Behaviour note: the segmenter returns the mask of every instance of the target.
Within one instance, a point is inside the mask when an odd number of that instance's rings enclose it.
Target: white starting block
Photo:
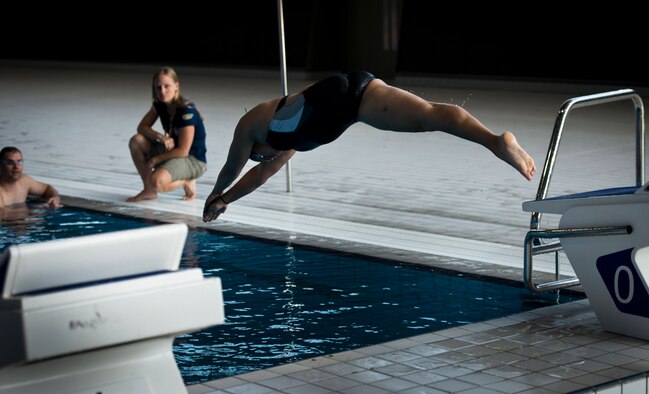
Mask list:
[[[536,200],[523,203],[523,211],[532,212],[530,229],[525,238],[525,281],[529,289],[536,292],[546,291],[581,285],[603,328],[609,331],[649,340],[649,183],[644,182],[644,109],[641,97],[629,89],[573,98],[563,104],[558,114],[541,178]],[[631,100],[634,105],[636,148],[636,185],[631,187],[607,189],[551,198],[546,198],[550,180],[566,117],[571,109],[606,103],[620,100]],[[563,249],[577,277],[559,279],[559,264],[556,256],[556,280],[539,284],[532,281],[533,267],[533,256],[546,253],[557,253]],[[558,229],[539,229],[541,214],[556,214],[561,216]],[[554,241],[542,243],[550,238]]]
[[[649,340],[649,182],[643,186],[579,194],[523,203],[523,211],[562,214],[557,231],[549,231],[557,237],[603,328],[609,331]],[[543,233],[529,232],[534,237]]]
[[[0,393],[86,393],[90,394],[133,393],[187,393],[172,353],[172,346],[175,336],[223,323],[224,311],[220,278],[203,278],[202,271],[198,268],[178,270],[187,234],[187,225],[172,224],[37,243],[12,246],[5,251],[0,262]]]

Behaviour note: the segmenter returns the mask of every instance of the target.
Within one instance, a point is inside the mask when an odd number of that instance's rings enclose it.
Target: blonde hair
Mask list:
[[[163,67],[154,74],[152,80],[152,97],[154,102],[158,101],[156,93],[155,84],[157,78],[162,75],[170,77],[175,83],[179,83],[177,74],[173,68],[166,66]],[[179,87],[173,99],[173,103],[177,104],[181,100],[180,89]]]

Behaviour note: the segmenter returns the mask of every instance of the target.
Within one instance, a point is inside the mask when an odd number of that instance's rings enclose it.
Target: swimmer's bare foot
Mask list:
[[[194,180],[187,180],[183,185],[183,187],[185,194],[182,199],[185,201],[193,200],[195,198],[196,192],[196,181]]]
[[[533,159],[518,143],[514,135],[511,132],[507,131],[498,137],[498,145],[496,153],[494,154],[509,164],[521,173],[527,180],[531,180],[536,172],[536,167]]]
[[[157,192],[153,191],[150,191],[145,189],[139,193],[135,196],[131,197],[126,200],[128,202],[137,202],[145,200],[150,200],[157,199]]]

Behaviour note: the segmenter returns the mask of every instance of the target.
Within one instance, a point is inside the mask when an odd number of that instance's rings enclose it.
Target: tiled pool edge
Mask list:
[[[364,348],[324,356],[187,387],[190,394],[255,392],[264,393],[354,393],[358,392],[375,393],[439,393],[443,392],[490,393],[514,392],[529,393],[594,393],[597,387],[608,387],[635,382],[649,366],[647,361],[630,362],[621,367],[590,360],[593,355],[582,353],[580,342],[599,339],[610,341],[620,347],[648,346],[646,342],[602,331],[586,299],[567,304],[552,306],[488,321],[448,329]],[[607,356],[620,357],[616,352],[601,351],[599,358]],[[565,343],[566,351],[555,351],[566,338],[574,341]],[[552,335],[552,339],[542,340],[545,335]]]

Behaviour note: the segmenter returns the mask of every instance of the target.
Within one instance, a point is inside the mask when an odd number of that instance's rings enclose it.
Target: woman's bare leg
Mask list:
[[[151,187],[151,179],[152,173],[147,164],[147,154],[151,148],[151,143],[147,138],[139,134],[137,134],[129,140],[129,147],[132,159],[139,174],[142,180],[143,186],[143,190],[135,196],[131,197],[126,200],[129,202],[135,202],[147,199],[153,199],[157,198],[157,193]]]
[[[379,80],[374,80],[369,84],[364,93],[359,110],[358,120],[379,129],[402,132],[442,131],[482,145],[491,151],[498,157],[509,164],[522,174],[526,179],[530,180],[536,172],[534,161],[518,143],[514,135],[510,132],[506,132],[501,135],[497,135],[490,130],[464,109],[455,105],[439,103],[432,103],[404,90],[390,86]]]
[[[174,190],[182,186],[185,193],[182,199],[187,201],[188,200],[192,200],[195,198],[196,190],[196,179],[190,180],[179,180],[163,185],[157,190],[161,192],[166,192]]]
[[[145,188],[137,195],[126,200],[129,202],[136,202],[144,200],[152,200],[157,198],[157,193],[172,190],[178,187],[170,188],[173,183],[171,174],[164,168],[157,168],[150,176],[149,183],[145,185]]]
[[[131,155],[132,159],[139,174],[144,184],[146,184],[148,180],[149,176],[151,172],[147,166],[147,154],[151,148],[151,143],[147,138],[140,134],[136,134],[130,139],[129,144],[129,148]]]
[[[194,179],[192,180],[185,180],[183,186],[185,194],[182,199],[186,201],[192,200],[195,198],[196,194],[196,180]]]

